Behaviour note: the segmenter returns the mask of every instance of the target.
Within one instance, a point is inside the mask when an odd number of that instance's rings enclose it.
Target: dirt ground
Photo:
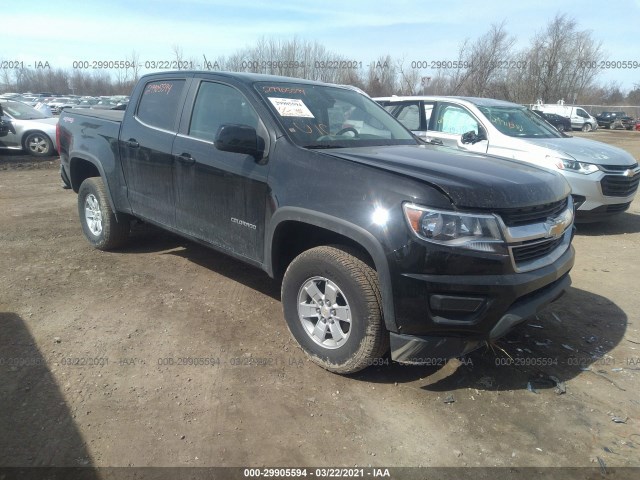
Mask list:
[[[603,224],[581,225],[574,242],[577,254],[572,286],[564,297],[495,346],[439,367],[378,366],[349,377],[334,375],[308,362],[288,333],[281,310],[278,284],[258,270],[164,232],[138,236],[129,248],[113,253],[96,252],[84,239],[77,216],[76,194],[61,188],[56,161],[34,162],[24,157],[0,155],[0,466],[522,466],[640,467],[640,261],[640,198],[625,213]],[[640,158],[640,132],[600,131],[580,135],[618,145]]]

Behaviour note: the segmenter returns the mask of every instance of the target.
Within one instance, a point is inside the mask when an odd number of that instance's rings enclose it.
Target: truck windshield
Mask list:
[[[502,107],[493,106],[493,107],[478,106],[478,108],[495,127],[502,133],[512,137],[535,138],[561,138],[562,134],[556,129],[538,116],[526,108],[514,106]]]
[[[325,85],[319,85],[286,83],[260,82],[255,84],[256,90],[263,98],[280,124],[296,144],[308,148],[330,148],[393,145],[409,145],[418,143],[412,134],[375,102],[366,96],[351,89]]]

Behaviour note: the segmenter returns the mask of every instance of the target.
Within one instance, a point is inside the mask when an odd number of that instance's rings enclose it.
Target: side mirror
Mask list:
[[[220,126],[216,135],[214,144],[217,149],[221,151],[246,154],[258,159],[263,155],[259,148],[259,139],[255,128],[246,125],[230,124],[224,124]]]
[[[486,134],[482,128],[479,128],[479,131],[476,135],[475,131],[470,131],[463,134],[461,138],[461,143],[465,144],[469,144],[473,145],[483,140],[487,140]]]

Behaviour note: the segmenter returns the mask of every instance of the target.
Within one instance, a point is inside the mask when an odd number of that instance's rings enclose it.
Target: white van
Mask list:
[[[579,106],[569,105],[565,105],[561,102],[556,104],[549,104],[537,103],[530,106],[531,110],[537,110],[546,113],[551,113],[566,117],[570,119],[572,128],[581,130],[586,132],[598,129],[598,124],[596,118],[592,116],[583,108]]]
[[[637,160],[625,150],[600,142],[584,138],[571,137],[561,132],[527,108],[519,104],[486,98],[430,96],[393,97],[373,98],[415,134],[431,144],[447,146],[469,152],[486,153],[529,162],[558,171],[564,175],[571,187],[577,211],[577,220],[586,221],[602,220],[628,209],[637,191],[640,181],[640,167]]]

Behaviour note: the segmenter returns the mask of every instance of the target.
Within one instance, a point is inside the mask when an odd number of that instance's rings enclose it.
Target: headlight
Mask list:
[[[587,175],[599,171],[598,166],[593,164],[582,162],[567,158],[547,156],[547,159],[553,162],[554,166],[560,170],[564,170]]]
[[[408,224],[415,234],[422,239],[438,244],[466,248],[484,252],[505,253],[504,242],[496,219],[493,215],[471,214],[437,210],[413,204],[404,203],[403,208]]]

